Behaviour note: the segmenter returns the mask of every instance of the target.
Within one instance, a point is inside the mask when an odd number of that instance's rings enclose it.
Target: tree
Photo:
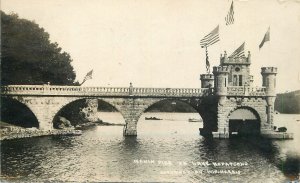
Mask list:
[[[19,18],[17,14],[12,14],[8,15],[1,11],[1,29],[2,27],[1,46],[2,55],[1,62],[1,81],[2,85],[15,84],[44,84],[48,82],[55,85],[70,85],[79,84],[74,82],[76,75],[71,64],[72,60],[69,54],[65,52],[64,53],[57,43],[51,43],[49,39],[49,34],[42,29],[35,22]]]

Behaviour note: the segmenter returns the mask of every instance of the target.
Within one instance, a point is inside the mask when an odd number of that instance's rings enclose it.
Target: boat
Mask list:
[[[145,117],[145,120],[162,120],[162,119],[154,117]]]
[[[287,130],[287,128],[285,127],[279,127],[278,130],[278,132],[286,132]]]
[[[189,118],[188,121],[191,122],[202,122],[202,120],[201,119]]]

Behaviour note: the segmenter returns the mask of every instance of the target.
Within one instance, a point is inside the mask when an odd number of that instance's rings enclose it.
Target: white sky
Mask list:
[[[199,75],[205,72],[205,50],[200,47],[199,41],[214,28],[219,24],[221,41],[209,48],[210,65],[218,65],[220,55],[225,49],[229,55],[245,41],[246,45],[246,51],[252,51],[252,64],[251,71],[254,76],[256,86],[261,84],[260,66],[273,66],[278,67],[277,84],[277,91],[282,92],[300,89],[300,1],[251,0],[247,1],[234,1],[235,25],[225,26],[224,20],[232,1],[225,0],[102,0],[1,0],[1,8],[5,13],[16,12],[22,18],[33,20],[46,30],[50,35],[51,42],[57,42],[62,49],[70,54],[73,60],[72,64],[77,75],[77,79],[81,82],[87,72],[94,68],[93,79],[86,82],[85,86],[128,86],[131,81],[135,87],[200,87]],[[259,51],[258,47],[269,25],[271,29],[271,40]]]

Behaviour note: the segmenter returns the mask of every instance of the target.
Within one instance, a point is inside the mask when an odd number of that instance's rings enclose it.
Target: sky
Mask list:
[[[73,60],[72,64],[77,75],[76,81],[82,81],[87,72],[93,69],[93,79],[87,81],[84,86],[128,87],[131,81],[134,87],[148,87],[197,88],[201,87],[200,74],[206,73],[205,64],[205,51],[199,44],[200,40],[218,25],[220,26],[220,41],[207,49],[211,66],[219,65],[220,55],[225,49],[229,55],[245,41],[245,52],[250,51],[252,58],[251,73],[254,77],[255,86],[261,86],[261,67],[272,66],[278,68],[277,81],[277,92],[300,90],[300,0],[285,1],[267,0],[246,0],[234,1],[234,25],[225,26],[225,17],[230,9],[231,0],[108,0],[1,0],[1,9],[6,13],[16,12],[19,17],[35,21],[49,33],[51,42],[57,42],[64,51],[70,54]],[[270,26],[270,41],[259,50],[258,46],[266,32]]]

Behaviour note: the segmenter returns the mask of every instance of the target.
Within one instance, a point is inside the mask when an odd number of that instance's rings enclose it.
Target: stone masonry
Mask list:
[[[70,86],[34,85],[10,85],[1,87],[1,97],[17,101],[26,105],[34,114],[39,122],[39,128],[45,130],[53,130],[53,121],[56,115],[61,110],[67,105],[77,100],[85,99],[102,100],[115,107],[122,115],[125,121],[124,132],[124,136],[133,136],[137,135],[137,124],[140,117],[148,107],[163,100],[179,100],[185,102],[198,111],[204,122],[203,127],[199,133],[204,136],[211,136],[217,138],[228,138],[230,132],[229,128],[230,116],[234,111],[239,111],[239,109],[245,109],[253,114],[260,123],[260,130],[261,134],[273,134],[273,121],[276,81],[277,68],[273,67],[263,67],[261,71],[263,82],[263,87],[253,87],[253,77],[250,73],[251,56],[248,52],[248,57],[230,58],[225,52],[224,56],[221,55],[219,66],[213,67],[213,74],[200,74],[201,88],[134,88],[130,82],[130,87],[92,87]],[[271,138],[274,135],[266,135]]]

